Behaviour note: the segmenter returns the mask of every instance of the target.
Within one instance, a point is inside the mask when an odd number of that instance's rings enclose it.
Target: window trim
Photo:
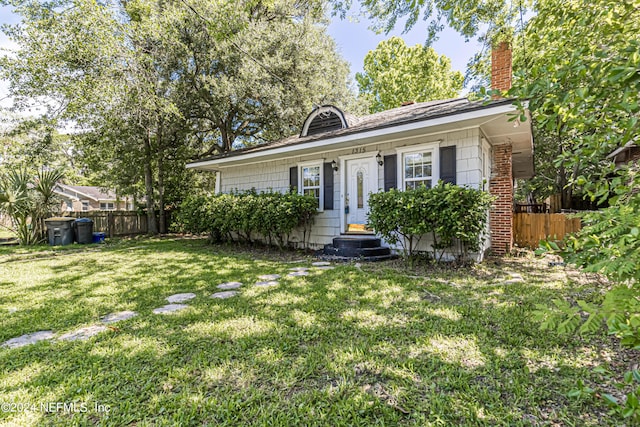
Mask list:
[[[114,202],[100,202],[100,210],[109,211],[115,211],[116,209],[116,203]],[[103,205],[110,205],[108,204],[112,205],[112,208],[110,210],[107,206],[107,208],[103,208]]]
[[[88,201],[81,201],[81,206],[82,212],[85,212],[90,210],[90,202]]]
[[[324,169],[323,165],[324,161],[321,159],[319,160],[297,163],[298,171],[298,194],[302,195],[304,194],[303,179],[304,181],[303,172],[303,168],[318,167],[319,169],[319,189],[318,212],[324,212]],[[315,186],[313,187],[306,187],[309,188],[316,188]]]
[[[432,187],[436,185],[440,179],[440,167],[439,150],[440,146],[439,142],[434,142],[416,145],[401,147],[396,149],[397,157],[396,161],[397,163],[397,188],[404,192],[406,188],[405,177],[405,167],[404,169],[405,157],[408,154],[415,154],[427,152],[432,152],[432,162],[431,185]]]

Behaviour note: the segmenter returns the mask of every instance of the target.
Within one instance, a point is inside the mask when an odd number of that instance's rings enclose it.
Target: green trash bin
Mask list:
[[[75,220],[74,218],[62,217],[53,217],[51,218],[45,219],[49,244],[53,246],[58,245],[66,245],[74,243],[74,233],[73,224]]]
[[[88,218],[80,218],[75,221],[75,228],[76,242],[80,244],[88,244],[93,243],[93,221]]]

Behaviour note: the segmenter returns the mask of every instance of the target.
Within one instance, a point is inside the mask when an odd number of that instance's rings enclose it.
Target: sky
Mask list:
[[[365,17],[360,17],[358,22],[349,19],[341,20],[337,17],[333,17],[327,31],[335,40],[341,55],[350,63],[352,76],[362,71],[364,58],[369,51],[375,49],[378,43],[395,35],[403,38],[407,45],[423,44],[427,35],[427,21],[418,21],[411,31],[402,35],[403,23],[396,25],[397,29],[388,34],[377,34],[368,28],[371,24]],[[433,46],[437,53],[447,55],[451,60],[453,69],[465,73],[467,62],[480,47],[475,40],[467,42],[453,30],[445,29],[440,35],[439,39]],[[0,6],[0,24],[15,24],[18,20],[17,16],[13,14],[9,6]],[[9,107],[12,101],[7,96],[7,84],[0,80],[0,106]],[[0,34],[0,49],[15,49],[17,47],[11,44],[4,34]],[[0,54],[4,53],[0,50]]]
[[[397,24],[396,29],[388,34],[376,34],[368,28],[371,24],[366,18],[360,18],[360,22],[351,22],[347,19],[341,20],[337,17],[332,19],[328,29],[329,34],[334,38],[341,54],[350,64],[352,74],[362,71],[365,56],[370,50],[374,50],[380,42],[394,36],[402,37],[408,46],[412,46],[416,44],[424,44],[427,37],[427,30],[428,22],[420,20],[414,26],[411,31],[406,34],[402,34],[404,23]],[[439,36],[439,40],[432,45],[438,54],[444,54],[452,60],[452,69],[465,73],[468,61],[482,47],[474,40],[466,41],[460,35],[450,28],[446,28]]]

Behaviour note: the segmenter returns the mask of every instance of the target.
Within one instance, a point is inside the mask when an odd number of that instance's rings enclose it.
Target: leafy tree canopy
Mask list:
[[[183,165],[189,160],[287,136],[296,132],[313,105],[329,102],[343,106],[355,105],[354,95],[348,88],[348,66],[336,53],[334,44],[326,34],[323,3],[316,0],[301,1],[283,0],[270,1],[250,0],[238,2],[210,0],[199,2],[175,0],[160,3],[148,0],[133,0],[126,2],[96,2],[92,0],[63,0],[48,2],[13,0],[12,4],[23,21],[2,30],[21,47],[15,54],[0,58],[0,76],[8,80],[18,108],[26,108],[35,100],[43,101],[51,122],[68,120],[76,123],[83,131],[72,138],[86,164],[97,168],[105,186],[114,186],[123,193],[144,189],[149,216],[159,206],[165,206],[165,195],[179,198],[187,181]]]
[[[532,19],[524,35],[526,43],[526,55],[520,55],[516,64],[516,79],[511,94],[528,100],[538,132],[545,139],[553,139],[556,145],[555,156],[547,158],[565,178],[556,182],[558,190],[576,187],[583,188],[595,198],[609,193],[611,180],[605,178],[613,172],[613,164],[604,160],[609,153],[634,138],[639,133],[640,47],[640,2],[591,1],[577,0],[567,2],[545,0],[536,4],[537,16]]]
[[[456,97],[463,86],[464,76],[459,72],[451,70],[451,62],[446,56],[437,54],[433,49],[419,45],[411,47],[406,46],[404,40],[398,37],[393,37],[388,40],[381,42],[376,49],[367,54],[364,61],[364,72],[355,74],[359,88],[360,96],[364,98],[370,106],[370,112],[376,112],[397,107],[407,101],[414,101],[418,102]]]

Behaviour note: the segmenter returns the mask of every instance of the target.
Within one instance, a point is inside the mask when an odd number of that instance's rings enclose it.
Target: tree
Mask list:
[[[78,185],[88,185],[91,178],[91,173],[83,169],[79,163],[77,148],[71,135],[62,133],[55,129],[53,124],[41,119],[27,119],[18,117],[8,112],[0,121],[0,167],[7,169],[33,169],[34,165],[50,170],[59,170],[65,173],[65,178]]]
[[[428,30],[428,43],[433,40],[444,27],[443,21],[449,26],[467,38],[475,37],[484,27],[489,35],[488,40],[492,40],[494,36],[506,28],[512,27],[531,4],[531,0],[521,0],[516,4],[506,0],[422,0],[418,1],[400,0],[361,0],[360,4],[369,17],[374,20],[374,29],[388,33],[395,27],[399,20],[405,20],[404,30],[408,32],[421,18],[426,21],[430,19]],[[334,9],[344,15],[351,5],[351,0],[333,0]]]
[[[262,2],[247,2],[239,9],[234,1],[226,5],[231,10],[221,9],[215,2],[200,2],[191,9],[169,15],[176,25],[171,25],[176,34],[172,37],[179,52],[183,77],[180,91],[185,94],[183,107],[204,149],[198,157],[227,152],[233,149],[275,140],[297,133],[306,116],[313,106],[331,103],[357,111],[353,95],[348,87],[348,64],[337,55],[335,43],[326,33],[326,27],[314,9],[309,10],[309,2],[278,1],[272,7]]]
[[[607,0],[562,2],[557,0],[545,0],[537,3],[537,14],[526,31],[530,55],[527,63],[511,93],[527,99],[538,129],[555,139],[558,150],[555,162],[560,177],[566,177],[565,189],[581,188],[593,201],[610,203],[608,208],[584,214],[582,231],[566,239],[563,250],[551,243],[545,243],[546,249],[561,252],[566,262],[574,264],[589,272],[601,273],[613,282],[602,298],[577,302],[577,307],[564,301],[556,301],[554,308],[540,307],[536,314],[544,327],[569,332],[578,329],[583,333],[598,331],[605,324],[610,334],[618,337],[622,345],[636,350],[640,349],[640,319],[638,302],[640,298],[640,178],[638,163],[617,167],[605,157],[614,149],[638,140],[640,113],[640,4],[637,0],[625,2]],[[610,408],[634,425],[640,421],[640,373],[633,367],[618,384],[627,394],[622,402],[610,394],[600,393]],[[590,315],[583,321],[585,312]]]
[[[525,34],[528,54],[518,60],[514,87],[510,94],[528,100],[538,135],[555,142],[555,152],[548,150],[552,156],[545,161],[553,163],[558,171],[555,188],[563,193],[563,207],[569,207],[573,191],[579,188],[594,195],[600,186],[608,188],[607,176],[613,172],[612,164],[603,161],[609,153],[629,141],[638,131],[638,35],[640,14],[637,2],[615,2],[603,0],[589,3],[579,0],[561,4],[554,0],[537,2],[537,15],[530,23]]]
[[[322,9],[317,1],[235,2],[204,1],[195,6],[183,1],[156,2],[141,0],[112,4],[97,3],[90,0],[65,0],[58,2],[15,1],[16,12],[23,16],[23,22],[4,30],[21,48],[12,56],[4,56],[0,62],[1,75],[8,79],[18,106],[26,107],[34,99],[46,99],[49,119],[76,122],[84,132],[73,137],[87,163],[115,173],[102,173],[103,185],[112,185],[125,192],[144,189],[150,230],[156,230],[155,209],[165,207],[166,185],[176,185],[167,193],[175,195],[174,188],[183,188],[184,164],[188,160],[290,135],[295,132],[313,104],[328,102],[343,104],[354,98],[347,88],[348,67],[337,55],[320,19]]]
[[[416,45],[412,47],[406,46],[404,40],[398,37],[393,37],[388,40],[381,42],[376,49],[367,54],[364,61],[364,73],[356,73],[360,94],[369,104],[371,113],[382,111],[400,106],[403,102],[410,101],[420,102],[455,97],[462,88],[464,79],[460,72],[452,71],[450,60],[443,55],[439,55],[431,48]]]

